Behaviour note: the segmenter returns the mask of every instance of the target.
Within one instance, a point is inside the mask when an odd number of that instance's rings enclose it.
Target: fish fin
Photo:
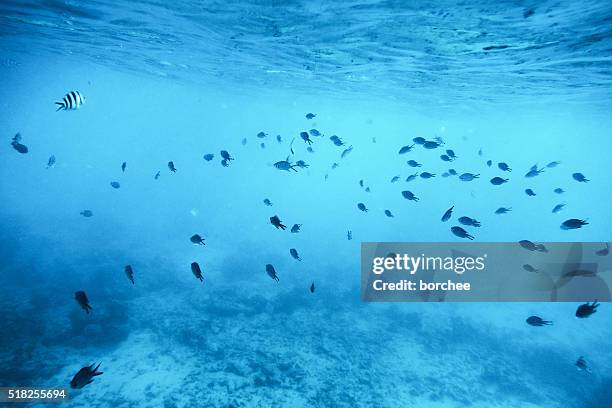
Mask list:
[[[59,105],[56,111],[56,112],[60,110],[65,109],[65,104],[62,102],[55,102],[55,104]]]

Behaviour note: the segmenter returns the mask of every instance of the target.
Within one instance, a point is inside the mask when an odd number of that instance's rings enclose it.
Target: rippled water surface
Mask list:
[[[336,92],[366,93],[413,103],[427,102],[447,106],[460,105],[476,101],[549,100],[561,97],[566,101],[584,101],[609,98],[612,45],[612,5],[605,1],[496,1],[492,2],[410,1],[333,2],[313,1],[166,2],[148,1],[103,2],[51,1],[8,1],[0,5],[2,43],[7,49],[61,55],[142,74],[200,83],[237,81],[255,92],[261,87],[313,93],[331,88]]]

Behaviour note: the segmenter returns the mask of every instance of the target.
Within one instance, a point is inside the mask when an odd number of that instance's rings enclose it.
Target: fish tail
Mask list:
[[[64,102],[55,102],[56,105],[59,105],[56,111],[56,112],[60,110],[65,109],[65,105]]]

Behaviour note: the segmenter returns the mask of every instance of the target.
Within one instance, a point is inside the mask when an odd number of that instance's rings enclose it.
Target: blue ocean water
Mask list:
[[[612,5],[607,1],[339,2],[302,1],[180,2],[136,1],[5,1],[0,2],[0,128],[5,142],[0,151],[0,312],[0,386],[67,387],[80,368],[97,362],[104,373],[82,389],[72,390],[66,407],[342,407],[612,407],[612,313],[607,302],[589,319],[575,319],[575,303],[421,303],[367,304],[360,301],[360,245],[361,241],[460,242],[440,218],[450,205],[483,223],[470,231],[481,242],[611,241],[610,201]],[[440,148],[397,154],[416,137],[445,142]],[[68,91],[80,91],[86,102],[77,110],[55,111]],[[524,320],[535,313],[555,322],[552,326],[532,328]],[[276,214],[286,225],[301,224],[300,233],[278,230],[269,221]],[[442,174],[452,169],[481,175],[470,183]],[[559,225],[570,217],[589,221],[582,229],[562,230]],[[88,315],[73,298],[78,290],[86,291],[92,310]],[[282,172],[274,163],[303,160],[308,166]],[[300,132],[318,130],[309,152]],[[409,175],[426,170],[437,176],[405,182]],[[575,369],[580,355],[588,361],[591,373]],[[18,132],[28,153],[20,153],[12,142]],[[201,265],[203,283],[192,275],[191,262]],[[523,177],[534,164],[545,171],[534,178]],[[447,148],[457,153],[452,163],[439,159]],[[492,187],[490,177],[509,177],[509,183]],[[420,201],[405,201],[400,191],[412,190]],[[234,157],[227,167],[221,164],[221,149]],[[266,275],[266,264],[274,265],[279,282]],[[124,274],[126,264],[134,269],[134,285]],[[206,239],[204,247],[189,240],[195,233]],[[582,172],[590,181],[581,184],[571,176]],[[338,147],[328,138],[335,134],[346,144]],[[509,214],[494,214],[497,207],[512,207]],[[509,163],[511,173],[498,169],[498,162]],[[567,205],[559,214],[550,210],[561,202]],[[410,168],[406,160],[420,161],[422,168]],[[292,258],[289,249],[296,248],[302,261]]]

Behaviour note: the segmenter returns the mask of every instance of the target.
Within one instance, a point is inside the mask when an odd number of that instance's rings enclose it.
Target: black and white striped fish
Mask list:
[[[80,106],[84,104],[85,100],[83,96],[77,91],[71,91],[64,96],[63,100],[55,103],[55,104],[60,106],[58,106],[57,111],[62,110],[77,110]]]

